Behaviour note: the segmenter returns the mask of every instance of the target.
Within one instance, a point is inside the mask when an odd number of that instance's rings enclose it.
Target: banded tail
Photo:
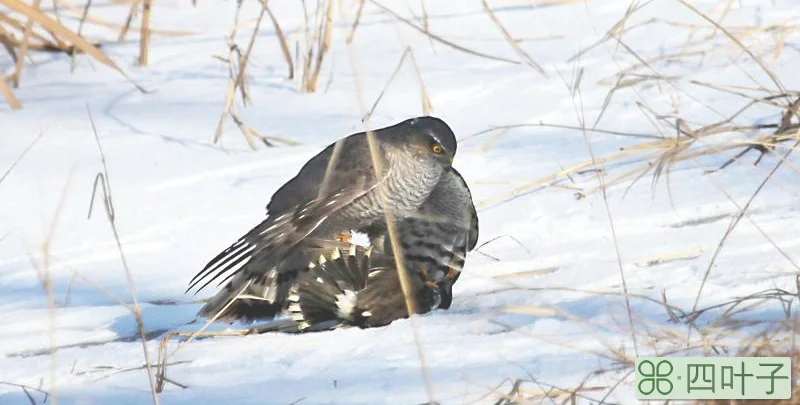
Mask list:
[[[303,331],[325,330],[345,326],[354,326],[365,328],[387,325],[395,320],[408,317],[408,312],[393,258],[353,244],[346,253],[338,249],[327,257],[321,256],[318,262],[310,264],[307,276],[294,287],[289,298],[290,304],[288,309],[293,319]],[[420,274],[411,271],[411,294],[416,303],[417,313],[424,313],[437,308],[441,302],[441,289],[427,285]]]

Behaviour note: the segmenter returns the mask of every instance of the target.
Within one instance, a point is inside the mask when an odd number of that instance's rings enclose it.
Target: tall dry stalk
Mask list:
[[[237,91],[241,96],[241,102],[246,106],[251,102],[247,89],[246,71],[254,45],[264,17],[267,13],[267,2],[261,2],[262,7],[245,51],[243,52],[236,42],[238,31],[241,9],[243,2],[239,0],[234,20],[233,28],[227,39],[229,46],[229,53],[227,58],[218,58],[227,64],[229,75],[224,106],[216,128],[214,139],[215,144],[220,141],[228,118],[232,118],[239,128],[248,144],[254,151],[257,147],[255,141],[259,140],[268,146],[272,145],[268,139],[260,135],[253,129],[245,125],[238,115],[237,110],[236,97]]]
[[[159,405],[159,399],[147,344],[148,340],[136,291],[136,287],[125,255],[116,224],[116,213],[113,207],[113,195],[109,178],[107,162],[91,111],[87,104],[87,111],[102,164],[102,170],[95,178],[91,202],[93,204],[95,192],[98,184],[100,184],[103,197],[103,207],[105,208],[106,216],[112,231],[131,296],[132,303],[128,308],[134,316],[139,334],[145,363],[145,367],[153,405]],[[91,208],[90,204],[89,216],[91,216]]]
[[[317,90],[320,72],[326,56],[330,48],[333,34],[333,24],[334,0],[317,0],[314,12],[315,17],[312,25],[309,19],[309,11],[306,7],[306,1],[301,2],[304,8],[304,38],[305,52],[300,53],[304,59],[302,64],[303,68],[301,78],[301,89],[305,92],[312,93]]]
[[[152,4],[152,0],[142,0],[142,22],[140,34],[140,47],[139,66],[147,66],[149,62],[150,31],[150,24]]]

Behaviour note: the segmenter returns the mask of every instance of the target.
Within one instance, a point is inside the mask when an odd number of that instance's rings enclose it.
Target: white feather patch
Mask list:
[[[352,313],[356,303],[357,295],[354,291],[350,290],[344,290],[343,294],[337,294],[336,299],[337,313],[340,318],[347,319],[352,319]]]

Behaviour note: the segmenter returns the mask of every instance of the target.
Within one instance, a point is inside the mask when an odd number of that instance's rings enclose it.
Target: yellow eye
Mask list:
[[[436,154],[440,154],[443,153],[443,147],[439,144],[433,144],[431,148],[432,152]]]

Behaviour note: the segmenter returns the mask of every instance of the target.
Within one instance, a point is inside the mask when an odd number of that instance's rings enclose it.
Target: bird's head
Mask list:
[[[453,131],[444,121],[438,118],[427,116],[423,116],[404,121],[397,126],[402,129],[403,143],[412,150],[414,154],[425,160],[432,159],[446,167],[450,167],[456,152],[457,144]]]

